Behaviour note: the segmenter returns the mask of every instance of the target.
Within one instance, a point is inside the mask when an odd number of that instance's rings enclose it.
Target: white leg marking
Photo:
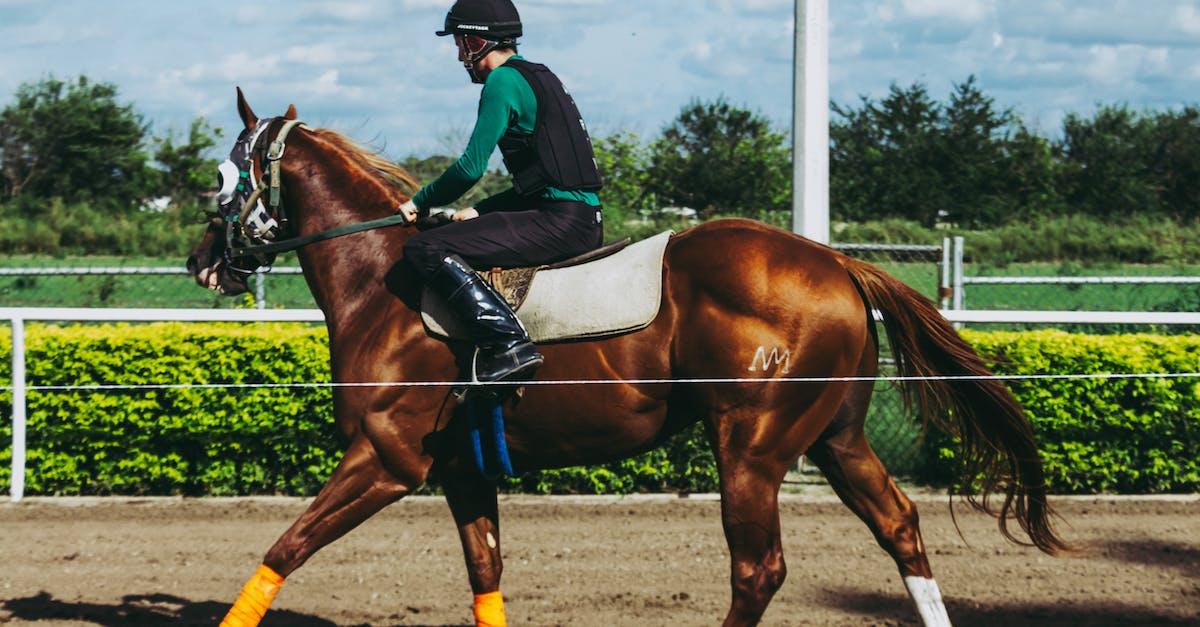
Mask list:
[[[904,576],[903,581],[915,605],[925,627],[952,627],[942,599],[939,588],[935,580],[916,576]]]

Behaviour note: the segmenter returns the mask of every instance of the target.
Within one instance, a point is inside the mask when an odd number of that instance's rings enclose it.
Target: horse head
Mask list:
[[[272,173],[265,168],[266,153],[264,149],[270,132],[277,132],[282,124],[297,119],[296,107],[290,105],[283,117],[259,119],[248,104],[242,91],[237,89],[237,108],[244,126],[226,159],[218,166],[216,207],[208,213],[204,234],[193,248],[187,262],[188,271],[200,285],[228,295],[240,294],[247,290],[246,280],[250,274],[272,262],[275,255],[234,255],[236,248],[272,241],[283,231],[283,216],[276,214],[279,199],[268,196],[269,207],[263,200]],[[280,182],[276,181],[272,185],[277,188]],[[279,176],[277,169],[273,174]]]
[[[187,268],[199,285],[230,295],[246,292],[248,275],[271,266],[278,251],[301,247],[287,245],[287,241],[298,242],[298,236],[392,214],[396,206],[410,197],[398,188],[418,189],[418,184],[404,169],[331,130],[302,127],[293,104],[279,117],[260,119],[254,114],[239,87],[236,107],[244,126],[225,161],[218,167],[217,207],[209,214],[206,230],[187,261]],[[306,205],[319,206],[319,211],[306,211]],[[294,193],[284,202],[285,188]],[[307,132],[290,134],[296,128],[303,128]]]

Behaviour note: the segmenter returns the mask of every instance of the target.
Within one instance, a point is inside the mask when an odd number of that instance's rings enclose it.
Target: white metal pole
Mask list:
[[[953,274],[953,300],[952,302],[954,310],[961,310],[965,309],[964,260],[964,237],[960,236],[953,237],[954,248],[953,261],[954,265]]]
[[[794,83],[793,152],[793,231],[818,242],[829,243],[829,83],[828,0],[795,0]]]
[[[942,244],[942,255],[940,267],[940,277],[938,293],[939,297],[939,305],[941,309],[948,309],[953,293],[951,274],[952,245],[950,237],[944,237]]]
[[[23,497],[25,482],[26,450],[26,397],[25,346],[24,319],[14,317],[11,321],[12,333],[12,443],[10,498],[12,502],[19,502]]]

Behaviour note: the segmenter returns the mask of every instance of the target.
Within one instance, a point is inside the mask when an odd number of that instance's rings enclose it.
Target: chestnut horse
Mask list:
[[[999,528],[1013,518],[1036,547],[1051,554],[1064,546],[1050,524],[1041,463],[1029,423],[1013,397],[928,300],[879,269],[791,233],[748,220],[723,220],[696,226],[672,238],[665,253],[661,309],[649,327],[623,335],[540,346],[546,358],[537,380],[642,381],[601,385],[534,385],[508,410],[507,439],[513,461],[524,470],[608,462],[645,451],[701,420],[718,462],[722,522],[731,557],[732,600],[725,625],[756,624],[785,577],[777,496],[785,474],[802,453],[818,465],[844,503],[864,521],[896,564],[925,624],[949,624],[919,531],[917,511],[872,451],[863,431],[879,350],[871,309],[880,310],[906,393],[921,415],[958,435],[970,485],[1003,492]],[[454,411],[447,386],[336,386],[333,397],[336,424],[349,443],[344,457],[308,509],[272,546],[230,613],[227,624],[253,624],[260,619],[281,583],[316,552],[435,476],[442,486],[461,538],[478,624],[502,624],[500,531],[496,487],[479,474],[450,427]],[[298,253],[305,277],[327,321],[333,381],[354,383],[454,381],[460,372],[453,350],[425,332],[418,309],[421,287],[402,261],[402,247],[414,229],[407,225],[362,232],[305,246]],[[280,237],[297,237],[389,216],[410,194],[395,182],[413,183],[406,172],[333,132],[299,127],[288,136],[279,183],[287,219]],[[233,294],[246,289],[226,254],[225,219],[214,214],[188,265],[199,284]],[[238,110],[248,132],[260,127],[269,142],[296,111],[260,123],[239,91]],[[791,357],[786,369],[760,356],[773,350]],[[255,149],[251,177],[262,177],[265,156]],[[821,379],[813,382],[773,382],[780,377]],[[713,378],[742,381],[697,383],[684,380]]]

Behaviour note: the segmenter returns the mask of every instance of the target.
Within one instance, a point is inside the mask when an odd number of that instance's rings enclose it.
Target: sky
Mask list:
[[[258,116],[279,115],[292,102],[310,125],[336,128],[395,157],[459,152],[473,123],[479,93],[459,64],[451,38],[434,37],[452,0],[231,0],[0,0],[0,106],[7,105],[18,85],[51,76],[67,79],[81,74],[118,85],[122,99],[133,104],[159,133],[181,133],[195,116],[204,116],[232,138],[240,127],[235,108],[235,86],[241,85]],[[842,104],[886,94],[890,85],[926,84],[935,98],[945,99],[954,84],[974,74],[983,90],[1044,133],[1055,134],[1066,112],[1089,113],[1099,103],[1124,103],[1141,110],[1200,103],[1200,0],[830,0],[831,99]],[[627,131],[653,137],[691,100],[722,98],[769,116],[782,131],[791,127],[794,0],[516,0],[525,26],[521,54],[553,68],[573,95],[595,136]]]

